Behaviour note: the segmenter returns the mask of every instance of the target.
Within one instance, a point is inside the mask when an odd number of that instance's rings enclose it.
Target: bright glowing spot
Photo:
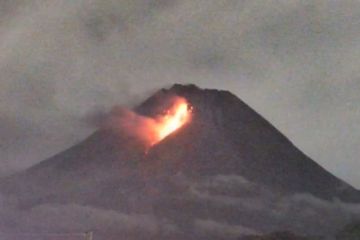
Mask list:
[[[174,104],[166,113],[164,116],[162,116],[158,117],[156,126],[157,140],[155,143],[160,141],[170,134],[175,131],[181,127],[187,122],[189,121],[191,113],[191,110],[188,104],[185,99],[179,98]]]
[[[134,137],[140,140],[148,147],[150,147],[156,144],[181,127],[185,124],[190,121],[191,117],[192,109],[186,100],[181,97],[173,97],[171,100],[171,106],[161,114],[154,117],[149,117],[140,115],[132,111],[129,111],[125,109],[114,109],[112,116],[107,122],[107,126],[119,131],[119,133],[126,134]]]

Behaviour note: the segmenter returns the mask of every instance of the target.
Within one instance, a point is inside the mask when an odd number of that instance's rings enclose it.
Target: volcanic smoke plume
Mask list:
[[[165,108],[161,109],[160,113],[152,117],[141,115],[133,111],[119,107],[114,108],[111,113],[109,118],[106,123],[106,126],[116,130],[118,132],[140,140],[146,147],[150,147],[156,144],[175,131],[190,121],[192,109],[186,99],[182,97],[174,96],[169,99],[169,100]]]

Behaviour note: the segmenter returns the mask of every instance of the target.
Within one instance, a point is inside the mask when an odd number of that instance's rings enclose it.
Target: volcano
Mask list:
[[[225,224],[241,224],[249,229],[270,230],[270,222],[281,226],[279,219],[274,219],[267,213],[262,214],[259,209],[244,210],[245,202],[230,202],[235,199],[247,199],[253,202],[263,198],[272,199],[281,196],[289,196],[306,194],[323,201],[360,202],[360,192],[348,184],[331,174],[295,147],[289,140],[267,121],[237,97],[228,91],[201,89],[194,85],[175,85],[168,89],[161,89],[133,110],[137,115],[149,118],[155,118],[168,107],[169,100],[175,96],[185,99],[191,109],[191,119],[149,148],[145,146],[135,135],[106,126],[101,128],[81,143],[24,171],[3,179],[0,184],[1,193],[17,195],[22,208],[27,209],[46,203],[86,205],[130,213],[145,214],[150,213],[175,222],[183,229],[189,229],[189,222],[193,223],[195,219],[206,219],[208,226],[214,218]],[[219,201],[227,203],[219,206]],[[314,224],[313,229],[320,229]],[[218,197],[210,200],[210,196]]]

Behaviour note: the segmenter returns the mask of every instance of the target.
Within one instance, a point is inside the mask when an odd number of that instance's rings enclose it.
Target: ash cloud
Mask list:
[[[156,120],[150,117],[140,115],[133,111],[125,108],[119,107],[115,107],[117,108],[113,108],[109,116],[104,123],[104,127],[108,128],[120,134],[124,134],[133,138],[141,140],[143,143],[147,144],[153,142],[155,134]]]
[[[163,95],[159,104],[151,104],[147,106],[139,106],[139,112],[144,112],[144,114],[137,113],[137,111],[118,106],[112,108],[112,109],[107,115],[99,112],[88,119],[97,124],[102,128],[109,129],[118,134],[133,138],[139,140],[148,147],[160,141],[164,137],[159,133],[167,123],[167,118],[172,116],[177,110],[177,106],[182,103],[187,104],[184,98],[171,94]],[[188,112],[188,109],[184,110]]]
[[[1,150],[1,167],[4,173],[22,169],[70,146],[90,134],[95,128],[82,121],[86,115],[99,109],[107,111],[117,104],[131,105],[144,99],[148,91],[176,82],[183,83],[192,82],[202,87],[226,89],[231,90],[273,123],[298,146],[326,168],[358,187],[358,148],[360,137],[356,129],[360,118],[358,102],[359,98],[359,20],[360,4],[356,1],[318,1],[309,3],[301,1],[233,1],[229,0],[165,1],[150,1],[146,0],[126,1],[53,1],[43,0],[32,3],[22,0],[12,1],[1,1],[0,48],[0,68],[2,75],[0,86],[0,114],[21,123],[7,137],[14,142],[16,138],[24,138],[28,151]],[[17,136],[17,132],[25,127],[32,129],[33,134]],[[13,143],[17,146],[11,149],[21,148],[21,143]]]

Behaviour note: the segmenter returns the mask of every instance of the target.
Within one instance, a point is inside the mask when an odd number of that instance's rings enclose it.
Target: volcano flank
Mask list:
[[[287,220],[274,219],[267,213],[263,213],[257,208],[250,211],[240,199],[268,199],[305,194],[324,201],[360,202],[360,192],[348,184],[334,176],[300,151],[289,140],[267,121],[237,97],[228,91],[201,89],[194,85],[175,85],[168,89],[162,89],[133,110],[136,116],[154,119],[169,107],[169,101],[175,97],[185,99],[191,109],[191,118],[149,148],[134,134],[129,134],[133,127],[141,123],[131,120],[131,126],[114,127],[116,119],[98,130],[81,143],[24,171],[3,179],[0,185],[1,192],[17,196],[22,207],[27,209],[43,204],[77,204],[130,213],[155,215],[177,224],[180,232],[188,237],[183,229],[189,229],[189,222],[194,223],[195,219],[211,219],[228,224],[241,224],[247,228],[259,231],[275,230]],[[291,229],[301,231],[305,227],[312,233],[317,233],[315,229],[325,230],[315,226],[310,230],[305,223],[302,228],[286,226]],[[199,222],[195,224],[203,226],[207,222]],[[123,115],[119,114],[120,121],[124,121]]]

